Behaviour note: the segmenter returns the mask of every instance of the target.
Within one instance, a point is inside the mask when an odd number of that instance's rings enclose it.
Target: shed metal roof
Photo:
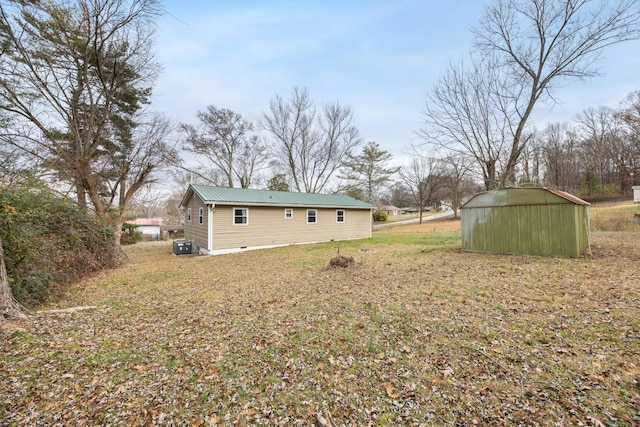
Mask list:
[[[190,196],[192,192],[198,195],[206,204],[241,204],[245,205],[284,206],[336,207],[340,208],[371,209],[375,207],[365,202],[360,201],[349,196],[337,194],[323,194],[288,192],[251,189],[231,188],[192,184],[188,189],[181,203],[182,207]]]
[[[477,194],[464,204],[461,209],[485,207],[508,206],[537,205],[557,204],[566,203],[589,206],[589,203],[575,196],[560,190],[541,187],[509,187],[504,189],[493,190]]]

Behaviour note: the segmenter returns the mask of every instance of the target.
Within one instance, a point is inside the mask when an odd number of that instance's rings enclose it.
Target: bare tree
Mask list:
[[[86,210],[90,204],[97,215],[112,222],[115,230],[115,243],[119,244],[120,226],[133,193],[152,181],[162,153],[167,147],[164,140],[170,127],[165,117],[141,113],[151,92],[151,86],[160,69],[151,51],[154,20],[161,11],[158,0],[78,0],[74,2],[10,2],[12,12],[0,4],[0,33],[3,43],[4,53],[0,62],[0,108],[11,117],[12,127],[0,135],[6,143],[19,147],[40,161],[43,166],[55,171],[60,179],[74,188],[79,209]]]
[[[440,78],[429,94],[423,116],[425,126],[418,132],[427,145],[435,145],[458,156],[463,155],[473,158],[477,163],[482,173],[482,178],[486,189],[493,189],[498,184],[501,171],[500,161],[505,157],[510,122],[513,118],[513,112],[508,110],[508,106],[500,95],[507,91],[500,78],[499,69],[491,57],[477,59],[472,57],[468,66],[463,62],[451,65],[446,74]]]
[[[541,158],[541,166],[544,172],[543,182],[547,186],[564,190],[572,193],[576,192],[578,188],[580,175],[582,168],[582,164],[584,160],[577,136],[572,126],[567,122],[562,123],[553,123],[548,125],[536,139],[535,143],[538,147]]]
[[[584,157],[586,167],[594,171],[599,181],[599,191],[603,194],[605,185],[614,183],[617,177],[615,155],[613,150],[615,145],[615,141],[618,137],[618,131],[614,117],[614,110],[608,107],[602,106],[598,108],[589,108],[577,115],[577,128],[581,141]]]
[[[444,172],[445,164],[441,159],[430,157],[418,156],[413,158],[409,164],[401,168],[399,172],[401,178],[407,187],[415,204],[419,211],[420,224],[422,224],[423,218],[423,213],[429,204],[437,202],[438,191],[442,190],[442,186],[445,177]]]
[[[243,188],[247,188],[251,185],[256,173],[266,165],[270,158],[270,148],[254,133],[254,125],[240,114],[228,109],[220,109],[210,104],[205,111],[198,111],[197,115],[201,125],[197,128],[188,124],[182,124],[181,128],[187,135],[184,148],[188,152],[204,157],[225,176],[227,186],[233,188],[236,181]]]
[[[413,202],[412,196],[409,190],[406,185],[402,182],[398,181],[393,184],[389,190],[389,193],[387,199],[387,203],[402,208],[410,206]]]
[[[469,158],[463,155],[449,155],[442,159],[444,165],[442,185],[441,191],[438,192],[442,194],[442,200],[448,202],[452,209],[455,217],[458,217],[458,210],[465,200],[480,190],[478,185],[470,178],[473,174],[473,166]]]
[[[472,31],[475,37],[474,47],[477,55],[491,60],[476,61],[477,66],[469,74],[475,78],[467,82],[437,83],[445,87],[444,96],[454,99],[435,104],[434,112],[427,112],[427,119],[444,113],[446,134],[450,138],[454,132],[462,135],[459,140],[451,139],[473,155],[483,168],[486,189],[493,188],[492,166],[500,159],[503,163],[497,185],[514,184],[516,167],[531,134],[526,130],[535,107],[541,102],[554,101],[553,94],[558,84],[565,79],[589,79],[598,73],[595,65],[607,47],[640,37],[640,11],[636,0],[595,1],[585,0],[497,0],[486,7],[479,25]],[[501,83],[473,85],[479,73]],[[488,96],[491,102],[486,114],[468,114],[476,111],[475,105],[484,105]],[[455,92],[454,88],[466,88],[464,93]],[[490,128],[498,132],[481,132]],[[486,124],[500,124],[497,128]],[[446,110],[442,106],[460,111]],[[433,94],[430,100],[439,99]]]
[[[621,187],[623,194],[630,189],[630,187],[640,183],[640,90],[629,94],[621,104],[620,108],[615,114],[617,120],[620,128],[616,151],[617,154],[616,159],[620,175]]]
[[[318,193],[326,190],[330,185],[332,179],[340,167],[346,155],[360,143],[359,133],[354,124],[354,115],[352,109],[341,105],[337,102],[325,105],[318,114],[307,90],[294,87],[291,97],[288,101],[277,95],[271,100],[268,112],[264,113],[261,127],[270,133],[276,143],[276,156],[281,163],[281,167],[292,179],[295,189],[300,192]]]

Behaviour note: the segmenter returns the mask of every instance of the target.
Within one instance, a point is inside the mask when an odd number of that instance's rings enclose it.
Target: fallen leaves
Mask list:
[[[360,243],[342,244],[341,251],[357,260],[357,269],[326,269],[326,261],[335,251],[331,245],[315,245],[216,257],[172,257],[169,245],[138,246],[129,256],[132,264],[81,284],[62,306],[97,306],[91,310],[43,316],[26,325],[0,332],[0,424],[149,425],[519,425],[610,425],[634,425],[640,409],[640,366],[635,361],[640,353],[640,288],[636,270],[616,245],[616,255],[569,260],[459,253],[455,250],[431,251],[427,254],[395,243],[367,243],[376,253],[359,253]]]

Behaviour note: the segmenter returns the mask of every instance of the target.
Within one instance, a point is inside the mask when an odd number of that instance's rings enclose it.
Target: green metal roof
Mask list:
[[[304,193],[235,188],[219,187],[203,185],[190,185],[181,204],[183,205],[189,197],[192,192],[198,195],[205,203],[220,204],[234,204],[257,205],[274,206],[272,205],[291,206],[330,207],[365,209],[370,209],[375,207],[365,202],[360,201],[349,196],[337,194],[326,194]]]

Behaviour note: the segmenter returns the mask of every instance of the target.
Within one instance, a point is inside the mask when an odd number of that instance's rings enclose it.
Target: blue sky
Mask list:
[[[167,13],[158,23],[156,52],[165,69],[154,91],[154,108],[165,112],[176,121],[197,124],[196,113],[210,105],[233,110],[255,122],[268,107],[270,99],[277,93],[286,98],[294,86],[306,87],[318,106],[336,100],[353,108],[363,141],[375,141],[396,156],[396,163],[401,163],[407,146],[415,141],[415,131],[421,127],[421,116],[427,92],[448,67],[449,61],[456,61],[470,50],[472,41],[469,29],[479,21],[484,0],[323,0],[251,1],[247,0],[211,1],[166,0],[165,7]],[[587,107],[603,105],[616,106],[629,92],[640,89],[640,41],[609,48],[599,66],[604,75],[584,83],[574,82],[564,85],[557,94],[561,103],[552,110],[540,111],[537,118],[540,122],[568,120]]]

